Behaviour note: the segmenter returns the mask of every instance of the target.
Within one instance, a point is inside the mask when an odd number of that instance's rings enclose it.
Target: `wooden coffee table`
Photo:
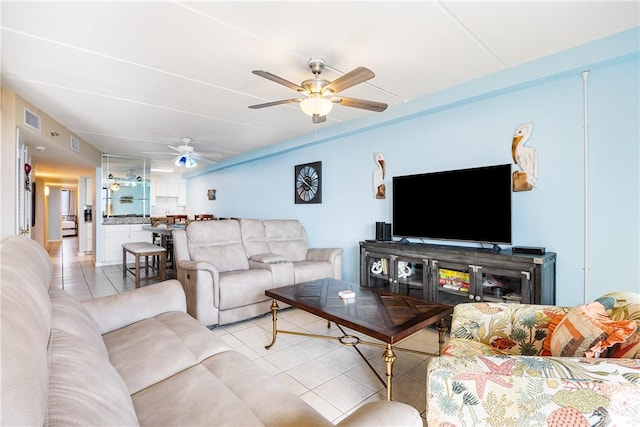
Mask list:
[[[382,358],[386,366],[386,382],[379,377],[387,391],[387,401],[392,399],[392,387],[393,364],[397,358],[393,349],[424,355],[435,355],[430,353],[398,347],[394,347],[395,344],[428,326],[438,323],[439,341],[439,354],[441,354],[444,343],[444,336],[447,329],[444,318],[453,312],[454,307],[372,288],[361,287],[356,284],[335,279],[328,278],[267,290],[265,294],[273,299],[271,307],[273,322],[273,335],[272,342],[264,348],[270,349],[276,342],[279,333],[338,340],[341,344],[353,346],[373,370],[371,365],[357,347],[358,343],[385,348]],[[331,322],[335,323],[344,335],[339,337],[282,330],[277,328],[278,300],[327,320],[329,328]],[[346,334],[341,326],[344,326],[385,343],[365,341],[355,336]],[[349,289],[355,293],[355,297],[350,299],[342,299],[337,292]]]

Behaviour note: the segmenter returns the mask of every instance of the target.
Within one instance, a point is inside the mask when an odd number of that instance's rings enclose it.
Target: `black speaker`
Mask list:
[[[384,240],[384,233],[385,223],[383,222],[376,222],[376,234],[375,239],[376,241],[380,241]]]
[[[386,241],[390,241],[392,240],[391,225],[390,223],[385,223],[384,225],[383,240]]]

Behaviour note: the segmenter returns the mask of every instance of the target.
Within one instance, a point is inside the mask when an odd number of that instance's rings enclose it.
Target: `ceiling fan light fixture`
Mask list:
[[[325,116],[332,110],[333,104],[329,99],[324,98],[317,94],[312,94],[310,97],[303,100],[300,103],[302,111],[306,114],[310,116]]]
[[[197,164],[196,160],[189,155],[185,153],[183,153],[175,160],[174,164],[178,167],[184,167],[191,168],[196,166]]]

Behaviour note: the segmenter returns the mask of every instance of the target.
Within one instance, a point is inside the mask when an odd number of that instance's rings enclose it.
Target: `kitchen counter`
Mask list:
[[[103,217],[102,225],[112,225],[133,224],[150,224],[150,217]]]

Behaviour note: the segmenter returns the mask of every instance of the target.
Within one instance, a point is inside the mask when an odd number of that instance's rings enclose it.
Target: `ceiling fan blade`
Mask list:
[[[253,70],[252,73],[290,88],[299,92],[305,92],[305,89],[298,85],[280,77],[273,74],[269,72],[261,70]]]
[[[168,147],[174,150],[179,153],[182,153],[182,149],[181,151],[178,147],[176,147],[169,145],[168,146]]]
[[[200,157],[196,160],[201,161],[203,161],[209,163],[216,163],[220,161],[218,160],[211,159],[204,157]]]
[[[312,122],[315,124],[326,122],[326,115],[322,116],[314,115],[312,117]]]
[[[367,68],[363,67],[359,67],[342,76],[330,83],[326,88],[327,88],[333,91],[333,93],[337,93],[358,84],[366,81],[376,76],[372,71]]]
[[[253,105],[249,106],[249,108],[253,109],[257,109],[267,107],[296,102],[300,102],[303,100],[301,99],[286,99],[288,100],[283,100],[270,102],[261,104]]]
[[[354,98],[342,97],[334,97],[331,101],[337,104],[349,107],[363,109],[371,111],[380,112],[384,111],[388,106],[386,103],[364,100]]]

